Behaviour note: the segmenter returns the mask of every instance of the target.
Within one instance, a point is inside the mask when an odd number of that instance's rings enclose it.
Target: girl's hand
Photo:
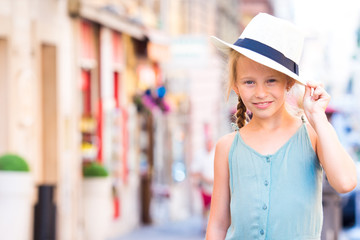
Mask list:
[[[316,133],[315,139],[315,147],[314,149],[319,159],[321,165],[325,171],[328,180],[331,186],[339,193],[346,193],[351,191],[355,188],[357,184],[356,167],[353,160],[341,144],[334,129],[326,117],[325,110],[330,100],[330,96],[319,83],[313,83],[311,82],[306,84],[305,88],[305,92],[303,100],[304,110],[309,122]]]
[[[303,100],[303,104],[305,113],[310,123],[314,126],[313,124],[317,117],[322,117],[320,118],[326,117],[325,112],[327,106],[330,100],[330,95],[328,94],[320,83],[308,82],[305,87],[305,92]]]

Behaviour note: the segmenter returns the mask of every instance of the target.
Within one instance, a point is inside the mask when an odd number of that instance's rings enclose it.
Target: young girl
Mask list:
[[[341,145],[333,128],[326,118],[325,110],[331,98],[321,85],[317,83],[304,82],[298,75],[298,64],[302,51],[303,37],[300,31],[291,23],[260,12],[248,25],[240,37],[233,45],[214,37],[214,45],[229,52],[230,81],[229,90],[233,89],[238,96],[237,124],[240,130],[224,136],[216,143],[215,160],[215,176],[210,215],[206,236],[207,240],[229,239],[244,240],[260,239],[277,240],[320,240],[322,224],[322,178],[324,169],[329,182],[337,192],[344,193],[353,190],[356,185],[356,173],[354,163]],[[299,117],[292,115],[285,106],[286,95],[295,84],[305,85],[305,92],[303,98],[303,106],[307,121],[305,123],[305,116]],[[253,113],[250,121],[247,116],[246,111]]]

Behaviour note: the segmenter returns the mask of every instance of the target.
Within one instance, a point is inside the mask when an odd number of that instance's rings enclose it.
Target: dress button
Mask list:
[[[261,236],[262,235],[264,235],[264,230],[262,228],[260,231]]]
[[[270,157],[266,157],[266,162],[270,163],[268,162],[270,162]]]
[[[264,182],[265,187],[266,186],[270,185],[269,184],[269,183],[266,179]]]
[[[263,210],[266,210],[267,209],[267,205],[265,203],[263,206]]]

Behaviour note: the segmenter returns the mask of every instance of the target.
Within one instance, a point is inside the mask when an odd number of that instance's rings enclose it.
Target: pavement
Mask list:
[[[205,234],[203,225],[202,220],[200,216],[196,216],[182,221],[170,221],[165,223],[159,224],[150,225],[142,226],[129,233],[125,235],[113,238],[107,240],[205,240]],[[353,228],[347,229],[343,229],[339,232],[339,236],[337,238],[331,237],[321,238],[324,239],[353,240],[360,240],[360,226],[354,226]]]
[[[180,221],[170,221],[166,223],[156,225],[144,226],[140,227],[132,232],[126,235],[114,238],[108,240],[202,240],[205,238],[205,234],[203,230],[202,220],[200,216],[199,217],[195,216],[186,220]]]

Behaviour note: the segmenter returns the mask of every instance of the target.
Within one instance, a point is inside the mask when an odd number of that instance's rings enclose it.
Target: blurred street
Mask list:
[[[204,232],[202,230],[202,226],[201,217],[194,216],[192,218],[181,221],[172,222],[168,222],[159,226],[156,225],[152,226],[145,226],[140,228],[140,229],[121,237],[109,239],[110,240],[162,240],[203,240],[205,236]]]

